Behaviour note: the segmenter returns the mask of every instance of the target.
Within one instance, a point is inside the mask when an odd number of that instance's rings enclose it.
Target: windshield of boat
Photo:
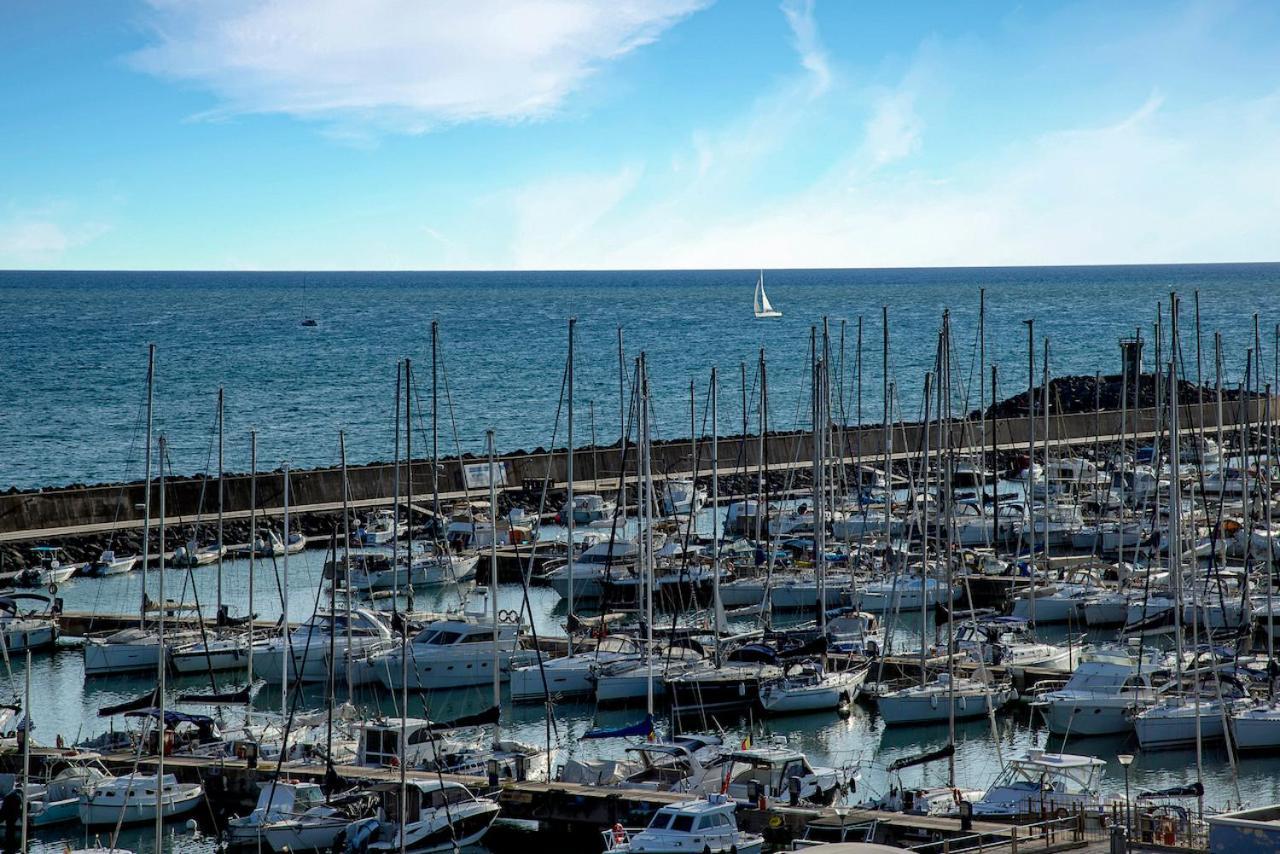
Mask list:
[[[435,807],[442,807],[448,804],[454,804],[472,801],[472,797],[467,789],[459,787],[447,787],[443,789],[437,789],[431,793],[430,806]]]
[[[1063,794],[1075,794],[1093,791],[1099,766],[1085,765],[1062,767],[1047,767],[1038,763],[1013,761],[1006,767],[992,788],[998,788],[1037,792],[1042,791]]]

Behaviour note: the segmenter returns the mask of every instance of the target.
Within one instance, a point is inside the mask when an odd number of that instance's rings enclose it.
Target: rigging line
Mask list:
[[[291,642],[286,641],[282,647],[282,656],[288,656],[297,676],[291,686],[290,708],[283,727],[280,749],[271,781],[271,792],[268,798],[268,804],[272,803],[285,759],[289,751],[289,737],[300,700],[303,693],[303,681],[299,676],[305,669],[307,658],[310,650],[313,633],[309,632],[302,653],[302,662],[300,667],[294,660]],[[316,596],[312,611],[312,618],[318,615],[324,584],[317,584]],[[336,630],[336,624],[331,617],[330,632]],[[285,639],[289,637],[287,625],[284,632]],[[333,558],[336,562],[336,549]]]
[[[554,731],[558,741],[559,733],[554,716],[551,712],[551,699],[545,669],[545,662],[538,639],[536,626],[529,596],[529,577],[532,573],[537,548],[531,544],[527,571],[519,573],[522,587],[522,597],[521,610],[529,616],[530,629],[536,655],[537,664],[547,710],[549,728]],[[567,360],[562,370],[562,383],[554,420],[550,447],[555,448],[561,415],[565,401],[568,378],[568,367]],[[548,463],[545,473],[537,511],[537,517],[540,521],[545,510],[551,475],[551,467]],[[567,562],[565,571],[572,572],[573,554],[573,543],[566,543]],[[518,566],[522,558],[519,541],[515,545]],[[573,602],[569,602],[569,613],[572,613]],[[567,632],[572,633],[573,627],[567,625]],[[496,578],[493,584],[496,597]],[[495,643],[498,629],[495,625]],[[568,512],[573,513],[573,508],[569,507]]]
[[[527,576],[532,574],[537,547],[530,550],[527,572],[520,573],[522,580],[522,597],[521,610],[529,614],[531,630],[534,622],[531,603],[528,597]],[[555,447],[561,415],[565,401],[568,377],[567,361],[562,371],[562,380],[560,394],[556,410],[551,439],[551,448]],[[551,474],[550,458],[548,456],[538,508],[538,517],[540,521],[545,508],[550,482]],[[544,660],[541,648],[537,644],[536,629],[533,629],[536,657],[545,696],[549,690],[544,667]],[[572,572],[573,556],[573,544],[566,541],[566,572]],[[493,593],[496,597],[497,579],[491,579]],[[569,613],[572,613],[573,603],[569,602]],[[494,536],[496,536],[496,514],[495,516]],[[519,547],[517,543],[517,558],[519,561]],[[572,626],[568,626],[567,631],[572,633]],[[573,508],[569,507],[568,512],[573,513]],[[497,630],[495,625],[495,643]]]

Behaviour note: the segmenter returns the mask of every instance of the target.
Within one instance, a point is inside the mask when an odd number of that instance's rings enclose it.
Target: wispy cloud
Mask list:
[[[69,250],[88,243],[109,230],[104,223],[78,223],[68,224],[50,216],[48,211],[14,214],[10,219],[0,222],[0,267],[8,266],[37,265],[54,263]]]
[[[832,77],[828,55],[822,44],[814,16],[814,0],[784,0],[781,8],[792,31],[794,44],[803,65],[812,75],[815,92],[820,93],[825,92],[830,86]]]
[[[130,57],[136,67],[161,76],[188,81],[213,92],[221,103],[209,114],[279,113],[334,122],[341,137],[358,137],[369,128],[419,133],[441,125],[481,120],[516,121],[541,118],[555,112],[603,66],[657,39],[664,31],[711,0],[368,0],[358,3],[335,0],[151,0],[154,43]]]
[[[613,174],[572,176],[568,178],[551,179],[524,187],[514,197],[515,230],[512,250],[516,266],[528,269],[554,269],[563,265],[566,255],[577,251],[583,242],[589,239],[605,219],[636,186],[643,172],[639,167],[627,166]]]

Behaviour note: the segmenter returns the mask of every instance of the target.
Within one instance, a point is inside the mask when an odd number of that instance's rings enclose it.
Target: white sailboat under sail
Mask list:
[[[756,318],[764,318],[781,317],[782,313],[774,308],[771,304],[765,290],[763,272],[761,269],[756,286],[754,298],[754,314]]]

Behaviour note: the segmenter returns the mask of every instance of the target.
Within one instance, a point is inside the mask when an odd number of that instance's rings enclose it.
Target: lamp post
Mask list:
[[[1129,769],[1134,760],[1133,754],[1118,754],[1117,759],[1124,771],[1125,782],[1126,842],[1126,849],[1128,845],[1128,840],[1132,833],[1132,820],[1130,794],[1130,780]]]

